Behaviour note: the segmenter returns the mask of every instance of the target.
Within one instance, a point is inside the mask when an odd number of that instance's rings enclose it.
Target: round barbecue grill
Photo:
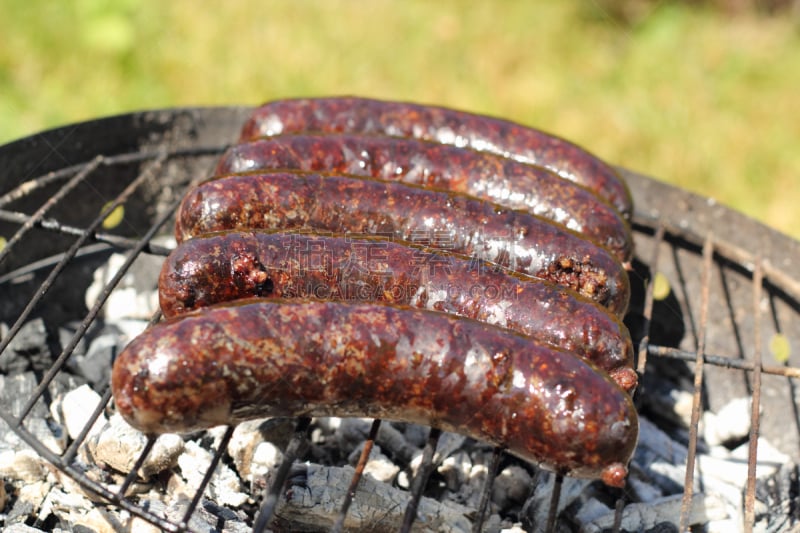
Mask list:
[[[57,485],[78,485],[97,506],[114,510],[121,521],[137,517],[167,531],[226,530],[226,521],[258,530],[459,530],[456,524],[432,525],[419,519],[423,502],[442,497],[441,480],[434,479],[445,457],[435,451],[442,434],[434,429],[419,445],[420,456],[406,483],[385,483],[405,495],[395,521],[368,527],[352,521],[352,508],[363,497],[364,467],[380,427],[373,423],[354,469],[327,522],[313,524],[281,514],[287,500],[306,497],[314,488],[304,482],[311,466],[325,460],[308,452],[314,420],[300,419],[283,423],[282,459],[240,510],[210,501],[207,490],[216,468],[232,462],[227,450],[235,428],[223,428],[211,437],[191,436],[207,443],[212,453],[198,485],[192,488],[179,512],[154,505],[135,490],[141,481],[139,471],[157,441],[151,437],[125,472],[110,473],[109,465],[88,465],[81,450],[92,437],[94,422],[113,411],[107,374],[90,383],[101,399],[84,423],[55,449],[34,427],[33,416],[53,401],[53,387],[75,371],[75,354],[105,312],[105,305],[126,275],[144,261],[165,256],[172,245],[164,236],[171,234],[174,210],[190,183],[208,176],[221,152],[236,139],[250,107],[157,110],[100,119],[43,132],[0,147],[0,321],[8,327],[0,329],[1,415],[6,434],[12,432],[59,473]],[[532,480],[523,501],[501,513],[505,524],[516,522],[527,530],[625,530],[661,527],[670,522],[682,530],[713,521],[711,494],[718,489],[704,477],[714,453],[703,432],[708,413],[719,414],[744,399],[746,429],[715,448],[744,452],[731,461],[741,473],[741,499],[727,515],[728,525],[777,531],[800,524],[800,492],[796,465],[800,459],[800,403],[796,390],[800,366],[800,244],[714,202],[622,169],[633,195],[636,254],[632,276],[633,300],[626,320],[638,349],[637,369],[641,377],[636,399],[642,419],[651,430],[631,466],[631,481],[625,491],[583,484],[580,497],[571,493],[569,478],[544,475],[527,465]],[[500,531],[491,497],[501,469],[515,460],[489,448],[480,493],[465,514],[473,531]],[[33,320],[41,320],[53,357],[9,364],[16,341]],[[574,517],[587,492],[606,491],[599,498],[612,510],[610,521],[581,522]],[[113,253],[123,255],[121,266],[87,305],[85,292]],[[16,367],[25,367],[36,379],[22,394],[9,385]],[[651,470],[653,453],[670,459],[680,475]],[[766,478],[759,468],[775,460],[766,456],[765,447],[785,458],[786,465],[775,464]],[[662,507],[656,518],[634,522],[642,513],[641,502]],[[652,435],[668,435],[675,448],[652,450]],[[648,501],[646,483],[655,480],[662,492]],[[53,341],[52,330],[69,323],[70,334]],[[211,511],[217,522],[198,522],[197,515]],[[0,467],[13,497],[14,479]],[[61,430],[44,408],[53,435]],[[24,523],[45,528],[54,524],[29,519]],[[149,487],[166,484],[163,471]],[[544,514],[533,512],[544,500]]]

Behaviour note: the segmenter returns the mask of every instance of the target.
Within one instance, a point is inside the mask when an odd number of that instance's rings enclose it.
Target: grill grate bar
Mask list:
[[[64,257],[65,253],[59,253],[25,265],[19,268],[0,276],[0,285],[24,278],[40,270],[56,265]],[[73,259],[104,253],[115,248],[105,243],[96,243],[94,244],[82,247],[74,254]]]
[[[227,426],[225,433],[221,439],[208,467],[199,485],[195,490],[192,498],[179,525],[183,529],[188,529],[188,525],[192,516],[205,492],[206,487],[208,486],[215,471],[221,460],[223,455],[234,432],[235,426]]]
[[[480,533],[482,529],[486,514],[494,482],[503,452],[503,448],[499,447],[495,447],[488,466],[486,479],[483,484],[478,508],[476,512],[475,522],[473,522],[472,533]]]
[[[371,452],[381,424],[381,419],[374,419],[357,464],[338,516],[336,521],[331,531],[333,533],[340,533],[343,529],[347,513],[356,493],[358,485]]]
[[[746,532],[751,532],[755,521],[755,491],[758,439],[760,423],[761,375],[761,366],[762,354],[761,343],[762,339],[761,328],[761,303],[763,279],[762,262],[758,259],[755,266],[753,284],[754,328],[754,371],[752,377],[751,422],[748,453],[748,471],[744,502],[745,514],[745,521],[744,526]]]
[[[16,434],[33,449],[36,453],[49,462],[62,468],[67,475],[78,483],[81,487],[118,506],[122,509],[134,515],[142,518],[158,526],[164,531],[177,533],[179,529],[175,524],[155,514],[112,491],[102,484],[89,478],[82,469],[61,462],[61,458],[48,448],[35,436],[28,431],[24,426],[17,422],[5,412],[0,409],[0,415],[8,424],[14,428]],[[144,452],[135,465],[138,470],[146,457]],[[136,476],[136,470],[135,469],[131,475],[134,480]]]
[[[116,496],[119,500],[123,499],[127,491],[134,482],[138,476],[138,473],[154,446],[157,439],[157,435],[148,435],[144,448],[139,454],[134,464],[120,486]]]
[[[413,524],[417,517],[418,506],[425,488],[428,479],[433,469],[433,457],[442,431],[436,428],[431,428],[426,445],[423,450],[422,458],[415,477],[411,486],[411,497],[406,508],[402,524],[400,529],[400,533],[410,533]]]
[[[712,267],[713,265],[714,245],[710,233],[704,244],[702,254],[701,293],[697,356],[695,361],[694,376],[694,387],[687,453],[686,472],[680,518],[680,532],[688,529],[693,492],[695,462],[697,447],[697,437],[701,406],[701,400],[703,381],[704,359],[703,355],[705,348]]]
[[[558,512],[558,505],[562,490],[564,476],[558,473],[555,477],[553,489],[551,495],[550,504],[548,510],[546,525],[544,531],[548,533],[555,532],[556,524],[556,520]]]
[[[262,505],[254,522],[253,533],[264,533],[273,515],[279,499],[279,495],[285,484],[294,461],[300,456],[303,448],[307,442],[308,432],[311,422],[311,418],[298,418],[294,434],[286,448],[283,460],[277,471],[273,480],[265,494]]]
[[[659,223],[655,235],[653,244],[654,248],[650,263],[649,263],[651,274],[646,286],[644,309],[643,308],[644,326],[644,335],[640,342],[640,346],[638,354],[637,372],[640,376],[644,374],[646,366],[651,325],[654,301],[654,285],[653,280],[655,275],[658,271],[658,266],[661,244],[664,239],[665,231],[663,224]]]
[[[76,236],[81,237],[88,233],[92,233],[88,229],[76,227],[61,223],[52,219],[40,219],[33,222],[33,226],[71,236]],[[133,248],[139,245],[139,240],[124,237],[103,232],[93,232],[93,240],[100,242],[109,244],[118,248]],[[28,224],[33,217],[29,215],[22,213],[0,209],[0,219],[9,222],[21,224]],[[165,247],[150,243],[147,244],[145,251],[153,254],[167,256],[171,250]]]
[[[83,167],[81,171],[77,173],[56,193],[48,198],[23,224],[21,228],[7,241],[5,245],[0,251],[0,264],[6,258],[13,248],[44,216],[49,210],[59,202],[78,185],[86,179],[90,173],[94,171],[100,164],[103,160],[102,156],[98,155],[87,165]]]
[[[738,370],[752,371],[756,371],[756,364],[752,361],[742,360],[724,356],[703,354],[703,363],[726,368]],[[651,344],[647,346],[648,355],[676,359],[691,362],[696,361],[697,357],[696,352],[688,351],[675,348]],[[766,365],[760,364],[758,367],[760,373],[775,375],[790,378],[800,378],[800,367]]]
[[[637,213],[633,226],[633,230],[652,235],[656,232],[654,228],[663,225],[666,231],[665,240],[672,244],[687,248],[701,248],[705,240],[703,236],[695,232],[690,228],[679,227],[662,220],[656,219]],[[767,260],[762,260],[762,266],[764,279],[795,301],[800,301],[800,280],[792,278],[789,271],[783,270],[773,265]],[[714,255],[726,262],[744,269],[751,273],[757,257],[745,248],[725,241],[715,242]]]
[[[36,402],[62,367],[94,320],[113,289],[127,272],[133,262],[149,241],[166,221],[171,214],[172,208],[164,213],[161,217],[148,231],[137,247],[130,252],[124,263],[114,277],[104,288],[93,307],[83,320],[68,344],[64,348],[59,356],[45,374],[20,415],[20,419],[26,417]],[[47,288],[40,288],[35,297],[30,301],[12,329],[9,333],[8,337],[0,347],[1,353],[11,339],[15,336],[29,315],[44,295],[54,279],[82,245],[91,235],[92,228],[96,228],[107,215],[135,191],[137,187],[159,168],[165,157],[163,157],[152,162],[145,171],[140,174],[89,226],[89,230],[72,245],[69,252],[65,256],[65,260],[57,265],[42,285],[47,284]]]
[[[89,432],[94,426],[97,420],[106,408],[110,400],[112,395],[110,387],[106,387],[98,404],[79,433],[74,440],[66,450],[62,457],[63,463],[68,464],[72,463],[80,445],[82,445]]]
[[[83,170],[88,163],[84,162],[62,168],[24,182],[0,197],[0,208],[22,198],[34,191],[56,182],[66,179]],[[164,150],[143,150],[134,152],[112,155],[102,156],[102,165],[109,166],[139,163],[160,158],[164,155]],[[187,148],[173,148],[166,154],[168,158],[195,157],[210,155],[216,155],[226,150],[231,144],[225,144],[216,146],[202,146]]]

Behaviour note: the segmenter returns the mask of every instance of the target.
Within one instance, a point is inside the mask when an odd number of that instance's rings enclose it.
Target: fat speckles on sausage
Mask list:
[[[637,441],[638,421],[631,398],[603,373],[579,358],[497,327],[436,312],[382,305],[317,302],[260,301],[214,307],[155,325],[131,342],[116,360],[112,374],[112,389],[117,409],[131,425],[147,433],[186,432],[263,416],[362,416],[417,423],[454,431],[503,447],[519,457],[561,473],[624,484],[625,469]]]
[[[581,184],[596,192],[615,206],[628,219],[632,211],[632,199],[626,184],[612,167],[579,146],[544,132],[506,120],[435,106],[352,97],[329,97],[312,99],[292,99],[270,102],[255,110],[243,129],[241,139],[248,140],[261,136],[318,131],[323,132],[369,133],[421,139],[488,152],[549,168],[563,177]]]
[[[421,238],[435,240],[432,245],[485,260],[566,286],[604,305],[617,314],[624,314],[629,300],[629,281],[624,267],[606,249],[558,224],[524,212],[510,210],[463,195],[404,184],[362,178],[300,173],[277,173],[237,175],[202,183],[187,193],[177,213],[176,236],[179,242],[196,235],[218,231],[244,229],[306,229],[343,233],[373,233],[398,240],[417,241]]]
[[[221,175],[260,170],[297,170],[355,175],[407,183],[468,194],[513,209],[520,209],[555,221],[594,240],[613,251],[621,261],[627,261],[632,257],[633,242],[629,226],[617,210],[590,190],[560,177],[547,169],[523,163],[494,154],[412,139],[357,135],[333,134],[329,135],[289,135],[262,139],[232,146],[220,159],[216,172]]]
[[[446,312],[507,328],[542,342],[552,344],[589,360],[610,374],[621,387],[630,392],[636,384],[636,374],[633,370],[633,348],[627,328],[603,307],[565,288],[462,256],[404,243],[361,237],[254,232],[222,233],[193,238],[180,244],[164,262],[159,280],[159,294],[162,313],[170,317],[215,304],[251,297],[309,298],[337,301],[378,301]]]

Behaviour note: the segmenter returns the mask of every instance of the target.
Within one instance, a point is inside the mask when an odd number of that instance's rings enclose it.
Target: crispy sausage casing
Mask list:
[[[177,214],[176,237],[179,242],[200,234],[226,230],[251,229],[313,230],[346,233],[378,234],[388,238],[416,242],[425,240],[433,246],[472,256],[566,286],[604,305],[620,316],[626,311],[629,298],[629,280],[624,267],[608,250],[558,224],[525,212],[509,210],[488,202],[453,193],[399,183],[360,178],[303,173],[276,173],[235,175],[202,183],[186,194]]]
[[[221,175],[260,170],[297,170],[356,175],[419,185],[462,193],[494,202],[507,208],[524,210],[560,223],[610,249],[623,261],[631,259],[633,246],[630,227],[617,210],[590,190],[560,177],[551,171],[494,154],[412,139],[357,135],[333,134],[329,135],[290,135],[261,139],[233,146],[221,157],[216,172]]]
[[[155,325],[133,340],[116,360],[112,374],[112,390],[118,410],[131,425],[147,433],[186,432],[263,416],[362,416],[424,424],[464,434],[505,448],[519,457],[561,473],[621,484],[638,436],[638,418],[630,397],[603,373],[577,357],[498,327],[437,312],[381,305],[321,302],[269,302],[262,300],[217,306]]]
[[[594,191],[614,205],[628,219],[632,212],[632,199],[626,184],[612,167],[575,144],[547,133],[506,120],[435,106],[352,97],[330,97],[310,99],[289,99],[270,102],[256,109],[242,131],[241,140],[248,140],[262,136],[309,132],[340,132],[385,135],[420,139],[492,153],[548,168],[565,178],[576,182]]]
[[[159,297],[162,311],[167,318],[215,304],[252,297],[309,298],[337,301],[380,301],[445,312],[478,320],[506,328],[575,353],[589,360],[610,374],[621,387],[630,391],[636,384],[630,335],[623,323],[603,307],[565,288],[460,255],[399,242],[362,237],[245,231],[213,234],[184,241],[165,260],[159,279]]]

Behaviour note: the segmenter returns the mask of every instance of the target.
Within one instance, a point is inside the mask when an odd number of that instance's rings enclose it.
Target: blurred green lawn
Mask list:
[[[465,2],[458,1],[324,0],[209,2],[138,0],[78,0],[71,2],[4,0],[0,6],[0,143],[56,125],[132,110],[177,106],[251,104],[278,97],[347,93],[436,103],[508,117],[571,139],[606,159],[719,200],[800,239],[800,26],[795,18],[731,17],[661,1],[634,24],[611,18],[594,0]]]

